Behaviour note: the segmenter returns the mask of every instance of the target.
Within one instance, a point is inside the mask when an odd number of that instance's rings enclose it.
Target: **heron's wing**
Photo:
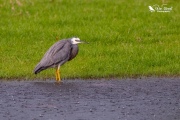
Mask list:
[[[60,64],[61,65],[65,63],[67,60],[68,62],[69,56],[70,58],[71,49],[72,45],[71,47],[71,43],[67,42],[59,49],[54,51],[56,52],[53,52],[52,56],[51,54],[52,60],[52,61],[55,65],[59,65]]]
[[[50,67],[54,67],[58,65],[59,63],[60,65],[65,63],[69,58],[69,54],[71,49],[71,45],[69,41],[65,40],[60,40],[62,41],[59,41],[49,48],[49,49],[45,54],[44,56],[35,68],[34,72],[37,73],[41,71]]]

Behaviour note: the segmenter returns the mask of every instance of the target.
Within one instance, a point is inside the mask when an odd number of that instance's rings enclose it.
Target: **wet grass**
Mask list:
[[[36,76],[32,72],[35,66],[39,61],[47,49],[55,42],[59,39],[68,38],[74,36],[76,36],[91,43],[87,45],[79,45],[80,47],[79,55],[75,59],[61,67],[62,78],[90,78],[113,77],[151,76],[180,76],[180,27],[180,19],[178,1],[171,1],[167,2],[167,6],[172,6],[173,10],[169,13],[151,13],[148,8],[149,5],[157,4],[161,5],[163,1],[155,0],[149,1],[139,0],[137,3],[133,0],[128,1],[124,0],[63,0],[56,0],[52,1],[48,0],[31,0],[25,1],[21,0],[13,1],[0,1],[0,51],[1,57],[0,68],[0,78],[24,78],[28,79],[35,78],[54,78],[54,70],[50,69],[43,72]]]

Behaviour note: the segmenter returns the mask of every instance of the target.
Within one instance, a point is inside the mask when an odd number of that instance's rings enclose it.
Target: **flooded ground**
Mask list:
[[[44,81],[10,81],[12,82],[2,81],[0,83],[0,120],[180,120],[180,78],[144,78],[140,79],[112,80],[63,80],[63,84],[56,84],[54,80]]]

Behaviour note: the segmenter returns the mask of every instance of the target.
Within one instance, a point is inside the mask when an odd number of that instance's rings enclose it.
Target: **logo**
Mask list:
[[[166,5],[168,4],[163,4],[160,6],[156,4],[152,6],[147,6],[149,7],[149,11],[152,12],[171,12],[173,8],[174,7],[170,7]]]

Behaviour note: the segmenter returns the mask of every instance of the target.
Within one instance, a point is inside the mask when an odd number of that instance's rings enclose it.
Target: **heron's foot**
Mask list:
[[[61,83],[61,79],[56,79],[56,83],[59,83],[57,84]]]

